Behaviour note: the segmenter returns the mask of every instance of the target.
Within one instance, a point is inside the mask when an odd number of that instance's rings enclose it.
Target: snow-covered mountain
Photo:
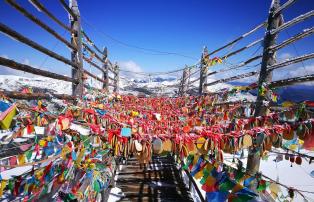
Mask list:
[[[43,77],[38,76],[34,77],[26,77],[11,75],[0,75],[0,89],[11,91],[17,91],[22,89],[23,87],[28,86],[33,88],[34,92],[52,93],[65,94],[71,94],[71,83],[54,79]],[[122,77],[119,82],[120,90],[120,94],[144,95],[149,96],[176,96],[178,92],[180,81],[177,79],[172,77],[168,78],[160,78],[158,77],[144,82],[134,79],[129,79]],[[228,101],[245,100],[254,101],[256,97],[248,93],[243,94],[237,94],[228,98]],[[206,91],[210,92],[214,92],[218,91],[222,89],[229,89],[234,85],[223,83],[207,87]],[[189,88],[189,93],[193,94],[197,94],[198,90],[199,82],[194,82]],[[88,79],[87,82],[91,86],[99,88],[101,87],[101,83],[91,79]],[[191,78],[192,81],[197,78]]]

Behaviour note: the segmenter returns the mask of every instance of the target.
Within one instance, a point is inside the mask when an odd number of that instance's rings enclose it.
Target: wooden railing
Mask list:
[[[101,89],[109,91],[109,87],[113,87],[112,91],[117,92],[119,88],[119,68],[117,64],[113,64],[108,58],[108,52],[106,47],[103,51],[100,50],[86,33],[82,31],[80,20],[80,16],[76,0],[71,0],[69,1],[71,5],[69,5],[63,0],[59,0],[61,5],[70,16],[70,26],[60,20],[51,12],[38,0],[30,0],[34,7],[45,14],[50,19],[68,32],[71,39],[71,41],[69,41],[51,27],[22,6],[17,1],[11,0],[6,0],[7,3],[32,22],[37,25],[55,38],[71,50],[71,58],[65,57],[49,49],[18,32],[12,28],[0,22],[0,31],[10,37],[42,53],[71,67],[72,69],[72,76],[66,76],[46,70],[43,70],[30,65],[22,64],[16,61],[2,57],[0,57],[0,65],[13,69],[37,75],[64,81],[71,82],[72,84],[72,96],[62,96],[55,95],[53,96],[67,98],[82,97],[84,87],[88,87],[84,82],[88,76],[103,84]],[[6,91],[4,93],[17,99],[19,98],[28,99],[35,98],[35,95],[23,95],[17,92],[10,92]],[[99,76],[88,71],[84,67],[87,63],[102,73],[102,77]],[[40,94],[40,97],[45,98],[51,97],[51,94]],[[87,51],[91,57],[84,55],[83,50]],[[81,38],[85,38],[89,42],[88,44],[83,42]],[[46,67],[43,69],[52,69],[52,67]],[[114,77],[109,77],[111,73]]]

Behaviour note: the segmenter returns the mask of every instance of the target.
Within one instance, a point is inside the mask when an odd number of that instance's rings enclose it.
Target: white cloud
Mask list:
[[[130,60],[128,61],[122,61],[118,62],[118,65],[123,69],[128,71],[139,72],[143,72],[142,68],[136,63],[134,61]]]
[[[0,55],[0,57],[2,57],[6,59],[9,59],[8,55],[4,54],[2,55]]]
[[[292,65],[285,67],[283,67],[273,72],[273,80],[277,80],[291,78],[303,76],[307,75],[314,74],[314,63],[310,63],[310,64],[304,66],[300,63]],[[309,82],[307,83],[302,83],[305,85],[313,85],[313,82]]]
[[[282,53],[278,55],[278,59],[279,61],[288,59],[294,57],[293,54],[289,53]]]
[[[131,71],[129,72],[125,72],[121,71],[121,75],[125,77],[134,78],[141,78],[144,76],[133,72],[143,72],[142,68],[135,62],[131,60],[127,61],[122,61],[118,62],[119,68],[127,71]]]

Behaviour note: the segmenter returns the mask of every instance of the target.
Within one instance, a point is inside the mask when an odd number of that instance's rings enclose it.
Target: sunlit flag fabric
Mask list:
[[[3,101],[0,101],[0,125],[1,129],[9,129],[10,126],[14,116],[16,115],[16,106],[14,105],[15,104],[11,105]]]

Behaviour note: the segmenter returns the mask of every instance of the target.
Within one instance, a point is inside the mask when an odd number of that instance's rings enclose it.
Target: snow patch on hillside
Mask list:
[[[34,88],[35,92],[51,93],[64,94],[71,94],[72,90],[71,83],[54,79],[38,76],[31,77],[27,77],[11,75],[0,75],[0,89],[11,91],[19,91],[26,86]],[[180,80],[176,79],[172,79],[159,81],[153,80],[150,82],[139,82],[134,79],[133,78],[129,79],[122,77],[119,82],[120,90],[119,88],[121,94],[128,94],[137,95],[141,94],[159,96],[168,96],[172,97],[177,95],[180,83]],[[256,97],[248,93],[238,93],[228,97],[228,101],[234,101],[243,100],[254,101]],[[224,89],[228,89],[232,88],[232,84],[221,83],[215,85],[206,87],[204,92],[214,92],[221,91]],[[101,88],[103,84],[89,77],[86,82],[89,85],[97,88]],[[194,94],[197,94],[199,85],[199,80],[189,86],[189,92],[194,92]],[[196,77],[189,80],[192,81],[196,79]],[[209,79],[208,82],[212,82]]]

